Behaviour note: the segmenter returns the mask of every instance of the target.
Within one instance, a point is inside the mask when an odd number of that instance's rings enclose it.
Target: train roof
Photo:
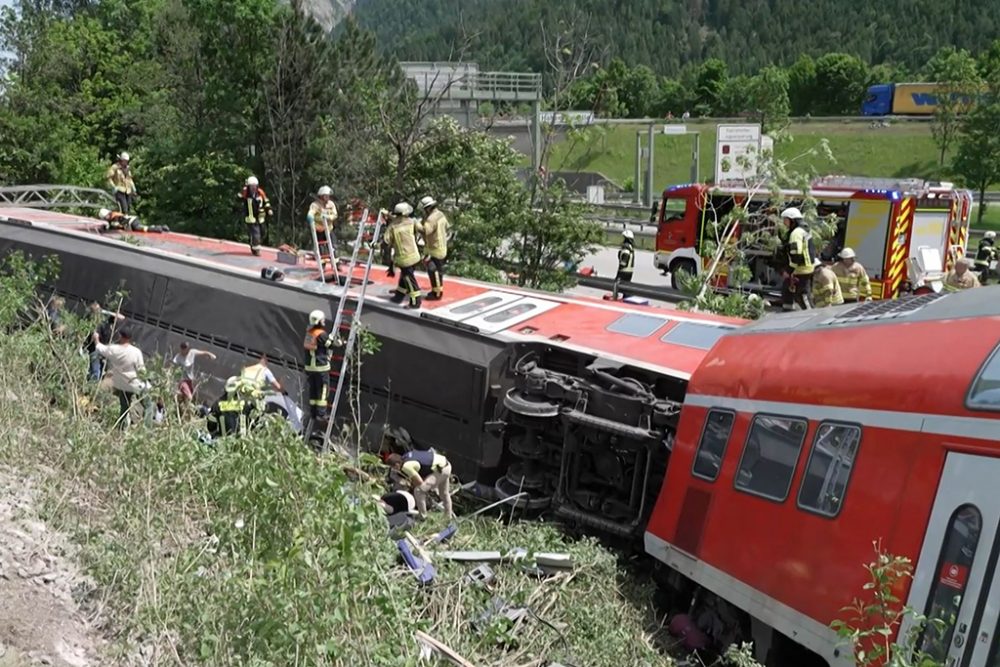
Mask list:
[[[707,405],[717,396],[728,406],[742,405],[753,411],[772,411],[789,404],[821,407],[823,414],[868,418],[877,412],[891,423],[899,413],[961,417],[993,431],[995,440],[1000,437],[1000,285],[963,291],[865,303],[775,316],[747,326],[722,338],[690,380],[688,400]],[[851,408],[838,413],[834,408]]]
[[[479,334],[513,342],[539,342],[645,368],[681,379],[688,379],[720,337],[746,324],[744,320],[601,300],[577,295],[555,294],[449,277],[444,300],[427,302],[421,311],[404,310],[388,300],[396,281],[385,276],[384,268],[370,273],[366,302],[380,308],[399,310],[401,314],[435,320]],[[104,222],[89,218],[36,209],[11,207],[0,209],[0,223],[26,226],[100,244],[113,244],[153,258],[184,263],[240,277],[260,279],[261,269],[274,265],[286,275],[281,287],[307,293],[336,297],[342,292],[339,286],[321,283],[316,262],[299,260],[296,264],[283,263],[277,249],[263,248],[260,258],[250,254],[247,244],[177,233],[110,232]],[[352,292],[357,296],[363,267],[357,267]]]

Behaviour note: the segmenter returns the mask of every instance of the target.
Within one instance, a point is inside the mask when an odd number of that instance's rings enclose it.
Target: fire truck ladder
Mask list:
[[[384,221],[381,213],[377,216],[367,250],[367,256],[364,260],[364,269],[359,292],[353,309],[347,308],[347,304],[350,298],[350,287],[364,242],[369,210],[365,209],[362,214],[347,271],[345,284],[339,300],[331,332],[342,345],[342,352],[338,355],[330,355],[333,366],[329,377],[336,378],[336,387],[328,408],[328,419],[322,445],[323,453],[328,452],[331,444],[331,436],[342,394],[344,390],[345,380],[353,350],[357,340],[358,330],[361,325],[361,316],[365,302],[371,269],[376,257],[376,247]]]

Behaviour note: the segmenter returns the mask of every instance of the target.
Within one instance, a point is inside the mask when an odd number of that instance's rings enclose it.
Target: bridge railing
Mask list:
[[[66,208],[87,209],[114,208],[115,200],[111,194],[102,189],[68,185],[34,184],[32,185],[0,186],[0,207],[18,207],[48,209],[59,209]]]

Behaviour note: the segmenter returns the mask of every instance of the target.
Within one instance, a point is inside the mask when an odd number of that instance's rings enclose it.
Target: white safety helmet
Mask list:
[[[98,217],[101,219],[107,219],[111,212],[109,209],[105,208],[101,208],[98,213]]]
[[[420,203],[421,207],[425,209],[437,205],[436,200],[430,196],[426,196],[421,199]]]
[[[395,214],[399,215],[406,216],[410,215],[413,211],[412,206],[405,202],[399,202],[394,208]]]
[[[633,231],[629,229],[625,229],[622,233],[623,238],[626,239],[630,240],[634,240],[634,233]]]
[[[312,311],[309,315],[309,321],[310,325],[317,325],[325,321],[325,313],[321,310],[316,310]]]
[[[803,220],[803,216],[801,212],[798,208],[794,207],[790,207],[781,212],[781,219]]]
[[[119,161],[124,161],[126,162],[130,160],[130,156],[128,152],[122,151],[118,156]]]
[[[842,259],[852,259],[856,257],[856,253],[853,249],[849,247],[844,247],[840,252],[838,256]]]
[[[996,232],[992,230],[990,230],[985,232],[984,237],[986,239],[991,239],[991,240],[996,238]]]
[[[813,261],[813,268],[816,269],[823,265],[823,262],[818,258],[814,258]]]
[[[246,183],[246,186],[257,186],[259,185],[259,181],[255,176],[251,176],[246,179],[245,185]]]
[[[236,376],[231,376],[226,380],[225,385],[225,391],[230,394],[235,393],[240,387],[240,378]]]
[[[331,186],[321,186],[318,191],[318,196],[332,196],[333,192]]]

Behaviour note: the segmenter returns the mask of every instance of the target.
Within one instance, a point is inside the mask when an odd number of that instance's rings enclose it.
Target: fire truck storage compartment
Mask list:
[[[868,272],[870,278],[881,280],[885,263],[885,255],[888,245],[888,237],[890,225],[892,202],[885,200],[854,200],[850,202],[849,221],[843,246],[853,248],[857,255],[857,259]]]
[[[941,251],[948,248],[949,243],[951,206],[947,200],[941,200],[936,207],[927,206],[925,201],[919,203],[914,215],[909,254],[911,258],[917,257],[919,247],[927,247]],[[942,207],[945,203],[948,206]]]

